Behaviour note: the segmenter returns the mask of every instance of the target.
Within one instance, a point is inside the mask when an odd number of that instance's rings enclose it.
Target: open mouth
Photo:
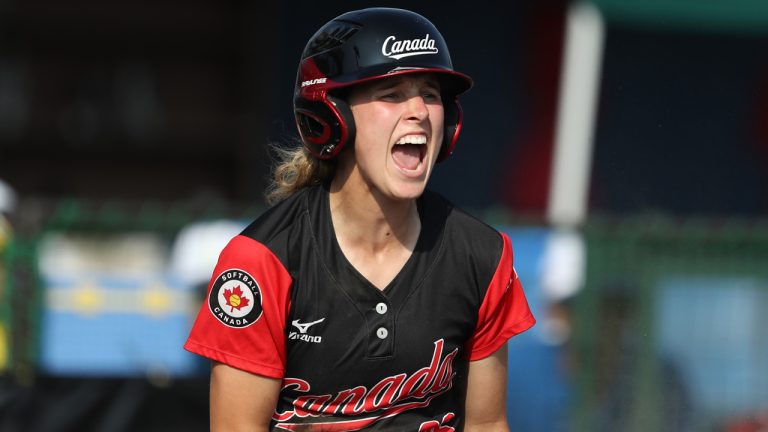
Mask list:
[[[423,135],[409,135],[400,138],[391,150],[393,159],[396,165],[403,170],[408,171],[415,171],[419,169],[425,159],[427,148],[427,138]]]

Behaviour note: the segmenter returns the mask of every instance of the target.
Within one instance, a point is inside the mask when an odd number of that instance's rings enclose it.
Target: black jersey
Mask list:
[[[463,390],[466,384],[469,361],[481,359],[495,352],[508,338],[531,327],[535,322],[513,268],[511,243],[506,236],[457,209],[438,195],[427,191],[418,201],[421,230],[415,249],[397,276],[382,291],[370,283],[347,261],[336,240],[332,225],[327,188],[319,186],[304,190],[272,208],[232,240],[222,252],[209,287],[209,300],[203,305],[185,346],[187,350],[255,374],[284,380],[271,430],[334,431],[375,430],[380,431],[438,431],[462,424],[464,411]]]

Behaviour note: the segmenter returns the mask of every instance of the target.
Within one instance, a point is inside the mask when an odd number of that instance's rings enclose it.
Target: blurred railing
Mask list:
[[[5,284],[0,284],[0,321],[5,332],[5,361],[0,367],[20,382],[31,384],[39,368],[41,344],[41,314],[46,305],[44,293],[45,283],[41,278],[40,248],[41,242],[52,234],[61,233],[108,241],[112,237],[123,234],[148,233],[158,241],[169,246],[184,227],[199,221],[240,218],[251,219],[263,211],[260,205],[234,204],[217,200],[200,200],[180,202],[160,202],[154,201],[136,202],[120,200],[96,201],[72,199],[49,200],[43,199],[31,199],[21,202],[18,210],[11,218],[11,229],[4,246],[0,250],[0,276]]]

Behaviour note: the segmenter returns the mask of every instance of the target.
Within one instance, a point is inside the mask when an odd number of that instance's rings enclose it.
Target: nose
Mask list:
[[[407,109],[406,114],[407,118],[419,121],[423,121],[429,116],[429,112],[426,103],[421,95],[417,95],[409,98],[406,102]]]

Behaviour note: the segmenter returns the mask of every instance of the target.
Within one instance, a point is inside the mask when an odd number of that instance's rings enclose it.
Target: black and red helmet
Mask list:
[[[457,97],[472,86],[471,78],[454,70],[446,43],[434,25],[421,15],[407,10],[391,8],[370,8],[342,14],[321,27],[311,38],[304,49],[298,71],[294,95],[294,111],[298,129],[304,144],[313,155],[321,159],[332,159],[355,137],[355,124],[348,104],[334,91],[367,81],[395,75],[420,72],[436,73],[440,80],[445,114],[445,134],[438,161],[446,159],[453,150],[461,128],[462,112]]]

